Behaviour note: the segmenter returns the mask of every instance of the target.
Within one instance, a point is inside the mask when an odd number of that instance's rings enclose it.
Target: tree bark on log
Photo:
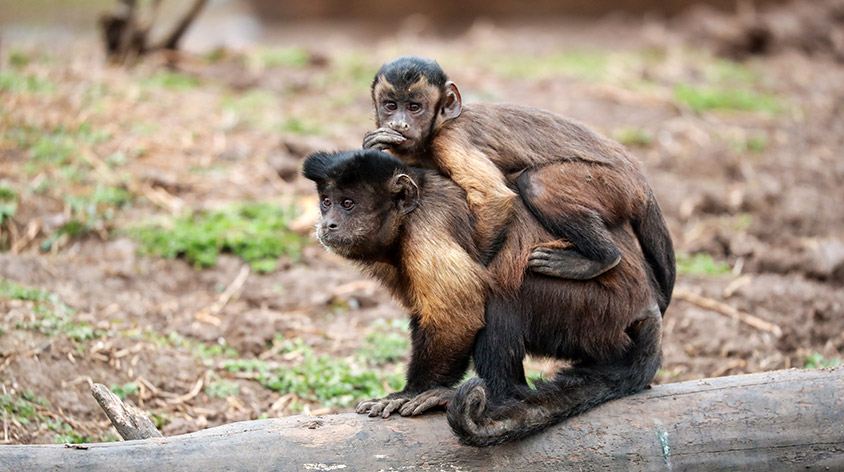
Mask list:
[[[319,470],[367,471],[372,470],[594,471],[731,470],[753,471],[792,470],[844,470],[844,368],[828,370],[790,370],[702,380],[657,386],[645,392],[604,405],[523,441],[482,449],[459,445],[441,415],[383,419],[347,414],[318,417],[301,416],[234,423],[186,435],[132,441],[86,445],[81,448],[57,446],[0,446],[0,470],[169,470],[263,470],[286,471]]]

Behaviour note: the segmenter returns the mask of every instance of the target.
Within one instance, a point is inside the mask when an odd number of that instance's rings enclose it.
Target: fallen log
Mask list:
[[[234,423],[184,435],[123,442],[92,444],[70,448],[59,445],[0,446],[0,470],[169,470],[275,470],[280,471],[323,470],[367,471],[382,470],[584,471],[717,470],[768,471],[777,470],[844,470],[844,368],[828,370],[790,370],[710,379],[657,386],[641,394],[611,402],[524,441],[483,449],[461,446],[452,435],[442,415],[407,418],[374,419],[354,414],[313,417],[301,416]]]

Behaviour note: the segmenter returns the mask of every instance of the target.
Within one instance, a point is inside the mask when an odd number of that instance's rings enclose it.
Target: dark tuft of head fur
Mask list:
[[[339,185],[363,183],[368,183],[380,185],[389,181],[396,173],[408,173],[407,167],[396,158],[384,152],[375,150],[357,150],[353,151],[343,151],[330,153],[318,152],[307,157],[303,165],[303,175],[310,180],[320,183],[330,180],[334,181]]]
[[[400,89],[405,89],[420,80],[421,77],[426,77],[429,83],[441,89],[449,79],[443,70],[436,61],[425,58],[410,56],[404,56],[384,64],[376,74],[372,84],[373,90],[380,77],[384,77],[385,80]]]

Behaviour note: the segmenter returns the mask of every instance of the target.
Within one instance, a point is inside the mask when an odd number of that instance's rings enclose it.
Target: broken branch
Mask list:
[[[731,306],[717,300],[697,294],[682,288],[675,288],[673,296],[677,299],[691,303],[701,308],[729,317],[755,329],[773,334],[777,338],[782,337],[782,329],[777,325],[745,312],[743,312]]]

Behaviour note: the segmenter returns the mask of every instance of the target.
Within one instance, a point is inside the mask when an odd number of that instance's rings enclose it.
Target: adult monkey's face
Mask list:
[[[316,237],[326,248],[344,257],[372,262],[385,259],[398,239],[401,227],[407,215],[418,206],[419,188],[414,180],[406,173],[408,169],[397,159],[383,152],[370,150],[329,153],[317,152],[306,158],[303,167],[303,175],[316,183],[319,195],[321,216],[316,228]]]

